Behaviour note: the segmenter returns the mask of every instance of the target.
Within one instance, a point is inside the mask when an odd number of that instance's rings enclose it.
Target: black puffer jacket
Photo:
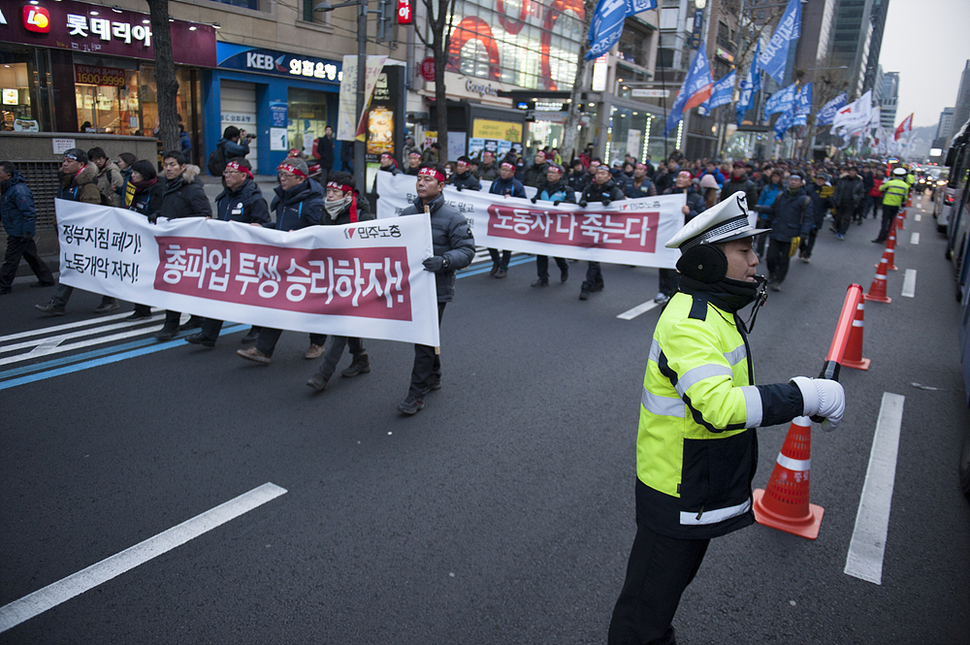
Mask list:
[[[455,173],[451,179],[451,183],[459,190],[467,190],[480,191],[482,187],[480,182],[471,171],[467,171],[461,174]]]
[[[589,184],[583,192],[579,204],[584,207],[586,203],[593,202],[601,202],[604,206],[608,205],[612,202],[623,200],[625,196],[623,191],[613,178],[603,184],[599,184],[594,181]]]
[[[164,187],[163,181],[156,179],[151,185],[144,185],[148,182],[143,182],[140,188],[133,185],[134,191],[130,204],[127,205],[128,210],[134,211],[148,218],[150,222],[154,223],[161,208],[162,198]]]
[[[730,178],[725,181],[720,194],[722,202],[739,191],[745,192],[747,203],[749,209],[753,208],[757,203],[760,192],[754,182],[749,179],[746,173],[742,173],[740,177],[736,178],[732,174]]]
[[[788,243],[793,238],[799,236],[807,236],[815,226],[815,221],[813,215],[812,200],[803,187],[793,192],[787,189],[778,194],[772,206],[756,206],[756,211],[769,214],[769,222],[771,230],[768,234],[770,239]]]
[[[837,206],[848,204],[858,207],[865,195],[865,190],[863,181],[861,177],[857,175],[854,179],[847,174],[837,181],[832,198],[833,203]]]
[[[248,179],[238,188],[234,190],[227,188],[215,198],[218,218],[224,221],[235,221],[243,223],[257,223],[265,225],[271,221],[268,207],[261,190],[254,180]]]
[[[321,224],[324,216],[324,203],[325,195],[324,190],[319,183],[312,179],[308,179],[288,190],[283,190],[280,185],[275,188],[275,196],[271,204],[271,210],[276,213],[276,224],[268,223],[266,227],[286,231],[302,229],[309,226]]]
[[[439,195],[429,202],[430,218],[434,256],[447,257],[449,264],[449,270],[435,274],[437,297],[438,302],[450,302],[454,296],[456,278],[455,271],[470,264],[475,254],[475,242],[467,221],[455,208],[445,203],[443,195]],[[403,210],[402,215],[412,215],[424,212],[425,205],[419,200]]]
[[[181,174],[173,180],[164,182],[161,205],[158,216],[173,219],[191,217],[211,217],[212,213],[211,203],[205,194],[203,184],[199,178],[200,170],[198,166],[187,164]]]

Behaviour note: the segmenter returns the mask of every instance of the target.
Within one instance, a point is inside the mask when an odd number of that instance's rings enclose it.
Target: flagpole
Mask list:
[[[662,102],[664,128],[666,129],[667,114],[666,101],[666,96],[667,94],[662,64],[659,66],[660,70],[660,76],[662,91],[661,104]],[[667,145],[667,133],[662,131],[664,146],[664,161],[665,165],[668,158]],[[658,61],[659,59],[659,51],[662,47],[662,34],[658,32]]]

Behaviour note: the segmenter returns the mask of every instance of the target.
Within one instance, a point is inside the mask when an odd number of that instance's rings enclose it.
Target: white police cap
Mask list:
[[[698,215],[677,232],[665,245],[668,248],[679,248],[684,251],[699,244],[711,244],[746,238],[769,232],[772,229],[757,229],[753,222],[754,218],[747,208],[745,192],[738,191],[723,201]]]

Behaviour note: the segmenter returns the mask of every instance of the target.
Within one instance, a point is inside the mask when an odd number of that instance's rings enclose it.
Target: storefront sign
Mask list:
[[[420,68],[422,76],[425,80],[431,82],[435,80],[435,65],[434,58],[429,56],[424,59],[421,63]]]
[[[479,81],[475,81],[468,79],[465,84],[465,88],[466,92],[477,94],[481,97],[487,96],[498,97],[498,91],[490,84],[483,83]]]
[[[286,101],[270,101],[269,105],[271,117],[271,127],[282,128],[287,128],[288,112],[288,105]]]
[[[631,92],[631,98],[653,98],[670,97],[670,91],[665,89],[633,89]]]
[[[72,138],[53,138],[52,141],[53,155],[61,155],[68,150],[76,147],[76,140]]]
[[[228,123],[236,126],[247,125],[255,125],[255,117],[253,114],[243,113],[221,113],[221,123]]]
[[[412,23],[413,17],[411,4],[411,0],[398,0],[397,20],[399,24],[407,25]]]
[[[115,87],[124,87],[126,84],[126,70],[119,68],[115,68],[75,64],[75,82],[81,84]]]
[[[338,85],[342,77],[342,66],[341,62],[234,44],[221,42],[217,46],[217,66],[221,69],[228,69],[253,72],[290,78],[304,78]]]
[[[104,5],[61,0],[57,2],[50,0],[28,5],[12,0],[0,0],[0,13],[5,16],[22,16],[20,21],[0,21],[0,40],[36,46],[154,60],[153,38],[148,14],[115,8],[109,9]],[[215,29],[210,25],[179,20],[169,22],[175,63],[204,67],[214,67],[216,62],[216,48]]]
[[[3,105],[19,105],[19,90],[15,88],[11,89],[2,89],[2,101]]]

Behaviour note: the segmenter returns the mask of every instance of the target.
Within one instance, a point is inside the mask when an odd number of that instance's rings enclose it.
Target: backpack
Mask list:
[[[226,166],[227,162],[223,145],[218,145],[215,151],[210,154],[208,158],[207,165],[208,170],[212,176],[222,176]]]

